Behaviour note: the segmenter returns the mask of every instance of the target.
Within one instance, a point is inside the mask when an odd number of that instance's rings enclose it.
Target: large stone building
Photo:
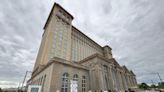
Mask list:
[[[31,79],[28,81],[28,85],[42,85],[42,92],[69,92],[77,89],[78,92],[87,92],[89,91],[96,92],[113,90],[116,88],[122,91],[130,87],[133,87],[137,85],[136,78],[135,74],[127,69],[126,66],[120,66],[117,62],[112,56],[111,47],[107,46],[102,47],[90,38],[76,28],[72,24],[73,16],[60,6],[59,4],[55,3],[51,11],[46,23],[44,27],[44,32],[42,36],[41,46],[40,47],[34,68]]]

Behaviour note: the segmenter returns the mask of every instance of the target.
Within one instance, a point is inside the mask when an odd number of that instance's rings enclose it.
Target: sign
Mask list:
[[[41,92],[41,86],[35,85],[29,85],[28,88],[27,92]]]
[[[77,81],[71,80],[70,83],[71,92],[78,92],[77,89],[78,86]]]

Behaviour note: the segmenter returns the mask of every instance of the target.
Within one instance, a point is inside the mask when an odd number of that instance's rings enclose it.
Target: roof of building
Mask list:
[[[69,15],[70,15],[73,20],[74,17],[72,15],[61,6],[57,3],[54,3],[54,4],[47,19],[45,24],[43,28],[44,30],[48,24],[49,21],[55,7],[59,7],[63,10]],[[89,37],[78,29],[74,26],[72,24],[72,28],[76,29],[76,31],[77,31],[86,37],[90,40],[97,45],[102,48],[102,46],[100,45]],[[112,48],[107,45],[104,46],[104,47],[107,46],[111,49]],[[44,34],[44,33],[43,32],[43,34]]]
[[[122,66],[125,71],[129,73],[130,73],[130,72],[126,66],[124,66],[126,65]]]
[[[103,48],[106,47],[110,48],[112,51],[112,49],[109,45],[105,45],[104,47],[103,45]]]
[[[81,69],[85,70],[89,70],[88,67],[84,66],[85,65],[81,65],[79,64],[74,62],[68,61],[67,60],[56,57],[55,57],[51,59],[48,64],[41,66],[41,69],[39,69],[36,71],[35,72],[34,74],[33,72],[31,79],[28,80],[28,82],[34,77],[39,74],[39,73],[43,71],[47,68],[54,63],[60,63],[70,66]]]
[[[84,36],[88,38],[90,40],[97,45],[102,48],[102,46],[97,43],[85,34],[78,29],[74,26],[72,24],[72,29],[74,29],[80,33]]]
[[[135,76],[134,72],[131,70],[130,69],[131,74]]]
[[[57,3],[54,3],[54,4],[50,12],[50,14],[49,14],[45,24],[43,28],[44,29],[45,29],[49,21],[55,7],[58,7],[65,11],[68,15],[70,15],[73,20],[74,17],[72,15],[61,6]]]
[[[78,62],[80,64],[84,63],[92,59],[98,57],[96,58],[100,58],[109,63],[111,63],[115,65],[115,66],[120,68],[121,67],[115,59],[113,58],[110,59],[106,58],[98,53],[96,53]]]

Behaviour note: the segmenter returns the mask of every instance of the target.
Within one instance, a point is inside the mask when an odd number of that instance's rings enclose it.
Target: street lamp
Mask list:
[[[22,84],[21,91],[22,91],[23,86],[26,79],[28,73],[33,73],[30,71],[26,71]]]
[[[161,83],[163,82],[161,77],[159,73],[157,72],[151,74],[157,74],[157,76],[158,76]]]

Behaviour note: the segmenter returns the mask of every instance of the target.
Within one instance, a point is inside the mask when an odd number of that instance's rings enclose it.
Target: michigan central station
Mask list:
[[[44,32],[42,36],[41,44],[39,49],[37,57],[32,74],[31,78],[28,80],[27,85],[39,85],[42,87],[41,92],[72,92],[72,88],[71,85],[74,85],[74,89],[78,92],[100,92],[104,91],[109,92],[116,89],[123,91],[131,87],[137,86],[136,76],[132,70],[128,70],[126,66],[120,66],[117,61],[113,58],[112,53],[112,48],[107,45],[102,47],[97,43],[83,33],[74,26],[72,24],[74,17],[61,6],[55,2],[46,22],[44,28]]]

